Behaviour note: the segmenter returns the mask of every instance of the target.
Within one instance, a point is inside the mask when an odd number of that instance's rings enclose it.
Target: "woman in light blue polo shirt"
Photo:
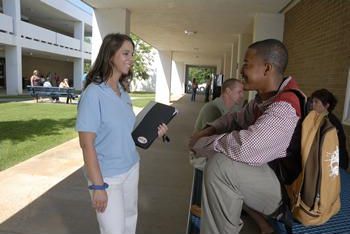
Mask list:
[[[122,80],[126,78],[129,73],[133,63],[134,43],[129,36],[122,34],[109,34],[104,38],[95,62],[88,74],[83,93],[79,102],[76,129],[79,133],[80,144],[83,152],[86,173],[93,206],[96,210],[101,234],[134,234],[136,229],[139,168],[139,156],[131,135],[134,126],[135,118],[130,97],[122,85]],[[158,135],[163,136],[167,130],[167,126],[163,124],[158,127]]]

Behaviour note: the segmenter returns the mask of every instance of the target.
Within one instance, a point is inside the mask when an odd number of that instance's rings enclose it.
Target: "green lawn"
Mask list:
[[[0,105],[1,114],[0,117],[0,170],[3,170],[15,164],[53,147],[77,136],[77,134],[74,129],[76,114],[76,106],[74,105],[43,103],[4,103]]]
[[[30,99],[34,98],[29,95],[3,95],[5,96],[0,96],[0,99],[7,99],[11,98],[12,100],[12,98],[17,99]]]
[[[76,113],[77,105],[72,105],[49,103],[32,103],[11,102],[7,103],[0,103],[0,171],[12,166],[42,152],[78,136],[74,129],[75,125]],[[149,101],[154,100],[154,93],[131,93],[133,105],[137,107],[144,107]]]
[[[153,101],[154,101],[155,97],[155,94],[153,93],[130,93],[130,95],[132,99],[133,106],[137,107],[141,107],[141,108],[145,106],[148,102]]]

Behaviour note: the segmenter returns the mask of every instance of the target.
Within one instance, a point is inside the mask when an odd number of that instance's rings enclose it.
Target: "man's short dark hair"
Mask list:
[[[250,45],[249,48],[255,50],[257,55],[262,58],[265,62],[273,64],[273,65],[280,74],[283,74],[287,66],[288,62],[288,53],[287,49],[284,44],[280,41],[276,39],[265,39],[267,40],[258,41]]]

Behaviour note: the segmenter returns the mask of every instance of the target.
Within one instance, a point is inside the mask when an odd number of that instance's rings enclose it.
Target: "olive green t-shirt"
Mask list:
[[[225,106],[223,101],[221,97],[218,97],[212,101],[205,104],[200,111],[195,124],[194,131],[198,131],[204,128],[207,124],[208,123],[213,121],[225,114],[229,111],[238,111],[240,110],[240,106],[235,104],[232,110],[228,110]]]

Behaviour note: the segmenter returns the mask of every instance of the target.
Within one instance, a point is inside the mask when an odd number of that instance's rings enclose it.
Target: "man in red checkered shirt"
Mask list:
[[[201,234],[228,234],[239,233],[242,227],[242,222],[240,218],[243,203],[253,210],[266,215],[272,214],[280,206],[281,196],[280,184],[272,169],[268,166],[269,162],[286,156],[286,152],[299,119],[301,111],[298,97],[291,92],[281,92],[290,89],[299,89],[293,77],[285,77],[283,74],[287,65],[288,57],[287,49],[280,41],[273,39],[269,39],[253,43],[247,50],[241,72],[244,82],[244,89],[257,91],[256,97],[246,105],[242,111],[237,113],[228,113],[210,124],[203,130],[194,134],[191,138],[189,146],[197,156],[208,157],[208,161],[204,171],[203,206],[203,214],[201,224]]]

